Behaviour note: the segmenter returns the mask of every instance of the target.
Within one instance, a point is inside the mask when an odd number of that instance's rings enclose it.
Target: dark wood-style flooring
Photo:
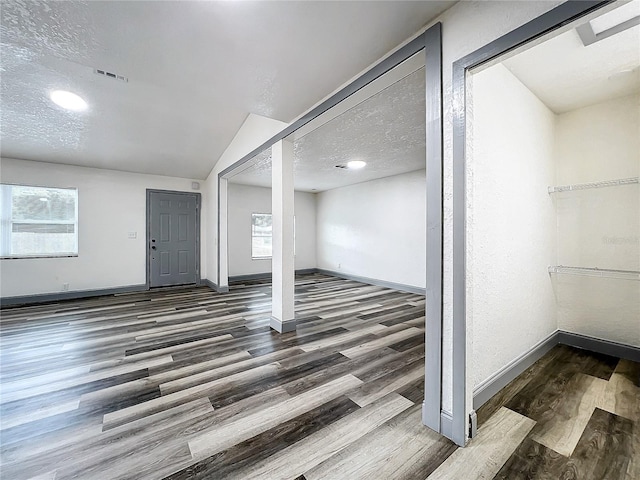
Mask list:
[[[296,287],[297,332],[281,335],[269,329],[270,284],[262,282],[236,283],[228,294],[218,294],[205,287],[171,289],[1,310],[0,473],[1,479],[225,479],[230,478],[297,479],[556,478],[637,480],[640,394],[637,384],[638,364],[558,346],[479,410],[480,434],[463,450],[421,426],[420,415],[424,381],[424,297],[317,274],[298,277]]]

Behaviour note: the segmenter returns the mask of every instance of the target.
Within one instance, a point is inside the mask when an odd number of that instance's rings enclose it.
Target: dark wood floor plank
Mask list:
[[[579,480],[576,469],[573,465],[569,465],[568,459],[560,454],[540,444],[527,437],[520,445],[514,453],[495,476],[493,480],[555,480],[559,479],[568,480]]]
[[[506,403],[506,407],[531,418],[535,420],[546,414],[548,404],[557,403],[562,396],[569,381],[578,373],[590,375],[607,381],[612,375],[618,360],[613,357],[595,354],[571,347],[562,345],[557,347],[558,352],[554,361],[543,367],[538,375],[526,385]]]
[[[544,374],[543,371],[552,362],[561,352],[561,348],[555,347],[545,355],[528,368],[502,389],[477,410],[478,425],[480,426],[484,423],[498,410],[505,405],[529,383],[533,378]]]
[[[189,466],[165,478],[168,480],[224,478],[241,469],[249,467],[257,461],[266,459],[280,450],[290,446],[360,408],[346,397],[339,397],[293,419],[283,423],[233,447]]]
[[[274,478],[316,478],[324,472],[350,472],[390,478],[424,478],[456,448],[440,438],[432,449],[413,441],[426,433],[419,416],[424,392],[424,296],[318,274],[297,277],[295,305],[299,322],[296,332],[280,334],[270,329],[271,284],[263,280],[233,283],[229,293],[221,294],[206,287],[184,287],[0,309],[0,453],[3,479],[28,480],[35,478],[128,478],[157,480],[170,474],[177,478]],[[625,480],[637,480],[640,463],[623,459],[640,451],[640,401],[640,389],[631,380],[640,373],[639,365],[567,347],[557,347],[478,411],[482,422],[505,404],[539,422],[505,466],[512,476],[518,468],[544,479],[549,473],[577,471],[586,480],[626,475]],[[535,442],[535,436],[563,425],[580,425],[573,456],[568,459]],[[219,444],[218,432],[228,429],[220,451],[207,458],[208,441]],[[590,415],[584,398],[596,398],[602,408]],[[192,446],[205,457],[194,460]],[[315,392],[334,392],[319,400]],[[593,393],[604,390],[603,400]],[[533,451],[542,459],[534,463]]]
[[[578,474],[577,478],[592,478],[606,480],[612,480],[624,478],[632,453],[631,445],[633,425],[631,420],[613,414],[600,409],[596,409],[587,425],[572,457],[571,461],[575,463]]]

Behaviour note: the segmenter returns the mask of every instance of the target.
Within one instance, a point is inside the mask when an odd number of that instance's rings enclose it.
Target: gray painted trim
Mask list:
[[[146,280],[145,282],[147,290],[151,288],[150,282],[151,270],[151,253],[150,248],[151,236],[151,214],[150,210],[151,206],[151,194],[156,193],[190,195],[194,196],[196,200],[196,254],[196,277],[195,286],[201,285],[201,235],[201,193],[197,192],[176,191],[157,189],[146,189],[146,230],[145,234],[146,262]],[[167,287],[173,286],[169,284]]]
[[[585,0],[583,1],[568,1],[458,60],[453,63],[453,83],[452,88],[453,102],[453,285],[453,367],[452,372],[453,394],[453,436],[449,437],[457,444],[462,446],[466,444],[468,429],[468,416],[466,410],[466,383],[467,379],[466,364],[467,357],[466,348],[466,189],[465,181],[466,177],[466,101],[465,78],[468,70],[553,31],[587,14],[612,2],[613,0],[599,1]]]
[[[345,87],[317,106],[277,134],[219,173],[220,177],[226,176],[245,163],[249,161],[254,157],[277,142],[284,139],[297,130],[353,94],[393,68],[424,48],[427,31],[414,39],[384,59]]]
[[[478,426],[477,425],[477,415],[475,410],[474,411],[473,409],[469,415],[469,426],[470,424],[469,433],[469,438],[472,438],[476,436]]]
[[[557,330],[547,337],[483,382],[474,389],[473,407],[477,410],[509,383],[554,347],[559,344],[566,345],[587,350],[593,352],[630,360],[640,363],[640,347],[628,345],[597,338],[560,330]]]
[[[588,22],[583,25],[578,26],[576,30],[584,46],[588,46],[594,43],[609,37],[640,24],[640,15],[639,15],[624,22],[601,32],[597,34],[594,31],[592,25]]]
[[[144,291],[148,290],[146,284],[138,284],[134,285],[102,289],[70,291],[32,295],[8,297],[4,297],[0,298],[0,306],[2,307],[54,302],[66,300],[112,295]]]
[[[558,344],[559,332],[556,330],[546,338],[539,342],[526,352],[519,356],[480,384],[474,389],[473,406],[476,410],[496,394],[503,388],[555,346]]]
[[[440,416],[440,423],[441,427],[440,432],[444,437],[451,438],[453,435],[453,418],[449,413],[445,411],[441,411]]]
[[[202,279],[201,281],[202,285],[206,286],[212,289],[213,290],[217,291],[218,289],[217,285],[215,283],[208,279]]]
[[[564,331],[558,331],[558,343],[583,349],[598,353],[617,357],[634,361],[635,362],[640,362],[640,347],[629,345],[570,332]]]
[[[270,319],[270,327],[280,333],[286,333],[295,331],[297,323],[296,319],[289,320],[283,321],[272,316]]]
[[[323,269],[317,269],[317,272],[323,274],[340,278],[356,281],[367,284],[379,286],[421,295],[425,295],[425,289],[423,288],[376,279],[349,274]]]
[[[377,64],[351,83],[294,122],[288,127],[218,174],[218,239],[220,235],[220,182],[223,177],[229,174],[278,141],[282,140],[320,115],[423,49],[425,53],[426,97],[426,135],[427,201],[427,285],[430,297],[437,299],[428,303],[425,309],[426,361],[425,380],[425,395],[426,401],[423,407],[423,423],[440,432],[440,423],[442,371],[442,234],[442,186],[443,140],[442,69],[442,25],[439,21],[417,37]],[[218,240],[218,283],[220,275],[220,249]]]
[[[441,432],[442,364],[442,333],[443,319],[442,315],[443,249],[443,202],[442,198],[443,142],[442,25],[438,23],[425,32],[425,80],[426,90],[425,94],[426,106],[426,203],[426,285],[425,328],[425,376],[424,401],[422,411],[422,423],[435,431]]]
[[[210,280],[206,279],[202,280],[202,285],[205,285],[219,293],[228,293],[229,291],[229,287],[221,287],[219,286],[215,283]]]
[[[265,273],[250,274],[231,276],[229,278],[229,283],[234,282],[248,281],[257,280],[271,280],[272,276],[272,272],[263,272]],[[318,273],[318,268],[311,268],[305,269],[295,270],[295,275],[304,275]]]
[[[221,185],[222,177],[218,174],[217,181],[217,234],[216,232],[217,240],[216,244],[217,264],[216,281],[220,284],[220,276],[221,268],[220,270],[221,254],[220,245],[221,223],[220,213],[221,211],[220,205],[221,193]],[[227,203],[228,201],[228,187],[227,189]],[[227,243],[227,257],[228,255],[228,241]],[[228,219],[227,221],[227,231],[228,229]],[[228,202],[227,204],[227,212],[228,210]],[[228,277],[227,282],[228,284]]]

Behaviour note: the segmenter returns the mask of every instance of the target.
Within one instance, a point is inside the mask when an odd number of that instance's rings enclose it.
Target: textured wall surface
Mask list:
[[[558,215],[558,263],[562,265],[640,271],[640,186],[635,184],[558,193],[553,195]],[[586,183],[640,176],[640,95],[636,94],[576,110],[557,117],[556,143],[557,183],[561,185]],[[560,329],[632,345],[640,346],[640,284],[637,280],[563,275],[553,277],[558,307],[558,324]]]
[[[453,185],[452,163],[453,119],[454,101],[452,91],[452,64],[457,60],[559,5],[563,0],[545,1],[507,2],[486,2],[482,1],[460,2],[443,14],[438,20],[443,22],[443,61],[444,157],[443,184],[444,192],[443,273],[443,407],[444,411],[451,411],[453,386],[452,377],[452,354],[453,338],[452,334],[453,316],[452,304],[453,288],[452,276],[453,260],[453,217],[452,199]],[[473,385],[472,374],[467,377],[466,399],[467,411],[472,411],[472,391]],[[472,339],[470,335],[467,339],[467,371],[472,371]]]
[[[459,2],[433,21],[427,27],[439,21],[443,23],[443,78],[444,138],[444,169],[443,173],[444,189],[443,219],[444,223],[443,240],[444,257],[443,288],[443,410],[451,412],[453,386],[452,381],[452,326],[453,322],[452,301],[453,286],[452,281],[453,252],[452,247],[452,194],[453,188],[452,165],[453,112],[454,106],[452,90],[452,66],[453,62],[561,4],[563,0],[535,1],[523,2],[491,2],[479,1]],[[211,219],[209,237],[215,239],[217,188],[215,184],[217,173],[284,127],[282,123],[251,114],[238,134],[218,163],[207,181],[207,190],[210,201]],[[214,279],[216,269],[215,244],[211,244],[208,266],[210,277]],[[466,392],[467,411],[472,411],[472,380],[469,376]],[[470,337],[467,349],[467,368],[471,369],[472,345]]]
[[[426,209],[425,170],[418,171],[331,190],[317,194],[317,256],[319,268],[360,276],[424,288],[426,277]]]
[[[555,331],[557,327],[555,299],[547,267],[556,261],[556,213],[547,189],[555,180],[555,167],[553,157],[555,115],[500,63],[473,75],[473,149],[468,156],[467,265],[467,324],[473,340],[472,369],[474,387]]]
[[[79,253],[77,258],[18,259],[0,260],[1,296],[6,297],[61,292],[65,283],[69,283],[69,291],[99,289],[144,284],[146,280],[146,188],[191,192],[191,180],[37,162],[7,159],[1,159],[2,183],[8,183],[60,187],[78,187],[78,213]],[[206,196],[203,195],[201,218],[201,277],[206,278],[207,239],[205,235],[207,224]],[[137,232],[137,239],[128,239],[128,232]]]
[[[251,213],[271,213],[271,189],[237,184],[229,184],[229,222],[228,226],[229,248],[229,276],[271,272],[271,259],[251,259]],[[316,268],[316,195],[304,192],[295,192],[295,269]]]

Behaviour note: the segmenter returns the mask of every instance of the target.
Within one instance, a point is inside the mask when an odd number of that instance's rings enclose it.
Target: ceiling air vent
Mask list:
[[[94,73],[108,78],[125,82],[128,82],[128,78],[122,75],[121,75],[104,70],[100,69],[94,69]]]

